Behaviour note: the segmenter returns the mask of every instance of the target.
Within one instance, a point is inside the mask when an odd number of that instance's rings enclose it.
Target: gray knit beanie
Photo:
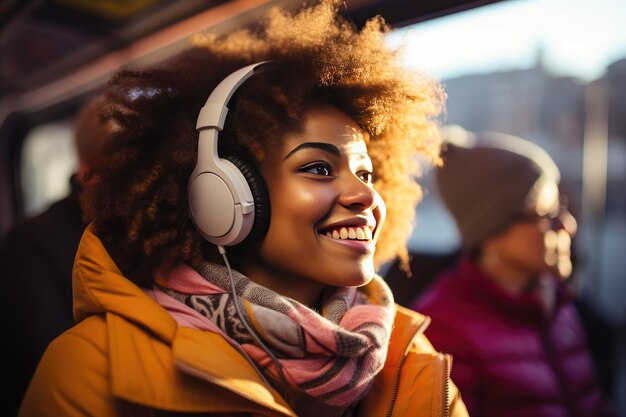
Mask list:
[[[436,176],[439,192],[445,204],[455,219],[465,248],[470,249],[477,247],[487,238],[506,228],[515,217],[524,211],[537,192],[539,185],[545,181],[559,182],[560,173],[552,158],[540,147],[526,140],[514,136],[493,132],[470,133],[458,127],[447,129],[446,138],[442,153],[443,167],[438,170]]]

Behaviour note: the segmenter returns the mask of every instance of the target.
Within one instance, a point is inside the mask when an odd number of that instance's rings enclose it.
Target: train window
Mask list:
[[[44,210],[52,203],[68,195],[70,191],[69,179],[77,166],[77,158],[73,140],[73,128],[70,120],[64,120],[37,126],[31,129],[27,134],[24,141],[22,152],[21,168],[22,188],[24,192],[24,211],[26,216],[30,217],[39,213]]]
[[[615,323],[624,323],[626,308],[626,282],[623,278],[626,262],[623,252],[626,242],[626,124],[626,27],[623,23],[626,12],[626,3],[622,0],[599,0],[592,3],[581,0],[518,0],[504,1],[404,27],[389,33],[387,40],[392,46],[401,44],[406,65],[432,75],[442,82],[448,94],[446,124],[459,125],[470,131],[498,131],[526,138],[546,148],[561,169],[561,187],[570,199],[570,209],[578,221],[578,232],[573,241],[574,273],[571,280],[580,297]],[[416,226],[409,242],[410,251],[417,255],[448,255],[460,246],[454,222],[443,206],[438,195],[431,170],[422,180],[426,195],[417,209]],[[615,352],[622,352],[613,364],[615,377],[613,383],[614,402],[619,410],[626,410],[626,361],[623,332]]]
[[[448,95],[446,123],[459,125],[471,131],[498,131],[526,138],[539,144],[551,154],[561,169],[561,185],[569,196],[571,208],[579,221],[579,232],[574,242],[579,263],[573,282],[620,318],[626,310],[626,281],[622,277],[626,264],[621,248],[626,247],[626,178],[624,167],[626,156],[626,124],[623,117],[626,107],[626,29],[622,22],[626,14],[626,2],[619,0],[600,0],[592,3],[579,0],[517,0],[497,3],[403,27],[388,34],[388,43],[393,46],[403,44],[401,51],[407,65],[433,75],[443,83]],[[417,225],[410,241],[410,250],[418,252],[448,252],[459,243],[452,220],[442,207],[430,175],[424,179],[426,195],[417,212]]]

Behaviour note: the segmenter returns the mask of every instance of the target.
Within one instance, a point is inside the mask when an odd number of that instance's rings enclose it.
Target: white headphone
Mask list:
[[[196,129],[199,133],[197,163],[189,179],[188,188],[190,215],[201,235],[208,241],[219,246],[230,246],[238,244],[251,234],[252,230],[258,228],[267,230],[269,223],[269,199],[262,179],[251,165],[235,157],[223,159],[218,156],[218,135],[223,129],[228,109],[228,102],[240,85],[257,71],[265,62],[260,62],[237,70],[221,81],[209,96],[197,119]]]

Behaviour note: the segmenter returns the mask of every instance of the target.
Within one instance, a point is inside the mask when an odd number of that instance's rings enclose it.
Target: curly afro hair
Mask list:
[[[190,49],[165,63],[150,68],[121,70],[111,79],[105,92],[102,117],[113,121],[118,128],[108,137],[106,149],[91,171],[82,202],[86,218],[129,278],[139,284],[148,285],[155,270],[182,262],[196,265],[211,256],[209,246],[197,232],[188,215],[187,183],[196,161],[198,135],[195,129],[196,118],[210,92],[228,74],[248,64],[268,60],[272,61],[271,69],[257,74],[239,89],[229,104],[230,109],[220,144],[220,156],[236,153],[258,163],[275,147],[286,133],[298,129],[304,112],[316,105],[332,105],[347,113],[370,137],[368,146],[376,174],[375,187],[387,204],[387,219],[377,245],[376,260],[380,262],[398,257],[406,263],[408,258],[406,243],[414,221],[415,207],[421,197],[421,190],[415,179],[420,170],[419,159],[439,164],[440,130],[435,118],[442,112],[445,96],[439,84],[426,76],[411,72],[401,66],[395,53],[385,45],[384,34],[388,29],[380,17],[372,19],[360,30],[339,15],[340,0],[325,0],[316,5],[292,14],[280,9],[270,11],[258,30],[239,30],[221,39],[211,34],[196,36]]]

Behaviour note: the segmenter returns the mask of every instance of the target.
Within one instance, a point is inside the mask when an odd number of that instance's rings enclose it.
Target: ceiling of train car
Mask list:
[[[216,7],[224,3],[246,3],[246,0],[138,0],[130,1],[108,0],[4,0],[0,6],[0,97],[13,93],[28,91],[60,78],[98,57],[127,46],[136,40],[203,11]],[[432,1],[377,0],[346,0],[346,14],[358,24],[373,15],[380,14],[393,26],[409,20],[413,21],[483,4],[490,1],[444,0]]]
[[[140,38],[207,8],[216,6],[226,0],[143,0],[127,1],[105,0],[58,0],[34,1],[14,0],[12,6],[5,4],[0,20],[1,25],[0,40],[0,96],[12,91],[19,91],[31,89],[57,78],[87,62],[110,51],[121,48]]]

